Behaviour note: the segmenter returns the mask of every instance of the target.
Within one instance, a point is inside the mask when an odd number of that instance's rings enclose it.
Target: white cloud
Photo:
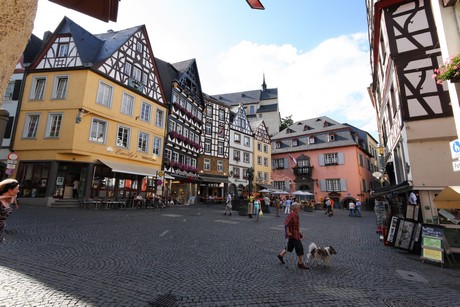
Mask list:
[[[303,52],[298,50],[293,45],[261,45],[253,42],[243,41],[220,54],[214,67],[199,63],[202,85],[206,93],[213,94],[235,92],[247,90],[259,89],[262,82],[262,74],[265,73],[266,81],[269,88],[278,88],[281,117],[291,116],[296,121],[324,115],[343,123],[348,123],[367,131],[376,137],[376,122],[375,113],[367,92],[367,88],[371,82],[367,37],[364,33],[333,38],[326,40],[310,51]]]

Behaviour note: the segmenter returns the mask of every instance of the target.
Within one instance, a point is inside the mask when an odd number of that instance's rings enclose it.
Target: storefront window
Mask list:
[[[19,182],[21,188],[19,194],[20,197],[46,197],[46,189],[48,184],[50,167],[51,167],[51,163],[20,163],[19,168],[18,174],[17,178]]]

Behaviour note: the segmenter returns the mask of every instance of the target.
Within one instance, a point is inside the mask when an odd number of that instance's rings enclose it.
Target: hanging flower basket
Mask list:
[[[449,59],[442,65],[437,69],[434,69],[434,72],[433,79],[435,79],[437,84],[442,84],[443,81],[449,80],[453,83],[457,83],[460,82],[460,54],[459,54],[454,57],[450,59]]]

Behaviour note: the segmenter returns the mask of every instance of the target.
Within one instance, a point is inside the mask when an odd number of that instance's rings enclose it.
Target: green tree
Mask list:
[[[282,118],[281,119],[280,131],[281,131],[288,127],[294,123],[292,119],[292,115]]]

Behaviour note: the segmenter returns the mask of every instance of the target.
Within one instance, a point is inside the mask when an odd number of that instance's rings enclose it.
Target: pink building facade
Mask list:
[[[282,131],[272,138],[272,185],[277,189],[292,192],[300,190],[312,193],[316,202],[323,202],[326,197],[333,199],[336,208],[347,208],[350,200],[355,201],[359,200],[365,204],[369,202],[370,192],[380,184],[371,174],[378,171],[376,152],[377,142],[366,132],[346,124],[341,124],[327,117],[320,117],[297,122]]]

